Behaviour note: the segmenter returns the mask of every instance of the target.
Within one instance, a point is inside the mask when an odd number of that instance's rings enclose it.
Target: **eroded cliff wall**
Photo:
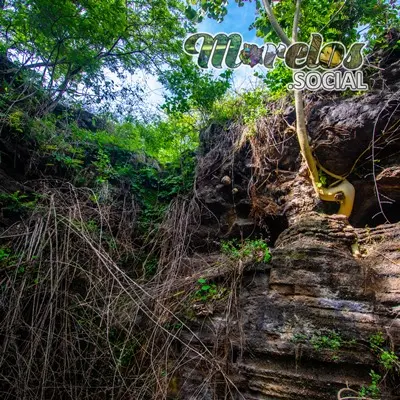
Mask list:
[[[223,259],[216,263],[219,242],[230,239],[263,238],[271,247],[272,259],[270,263],[254,262],[236,264],[236,296],[229,306],[209,306],[207,312],[199,313],[191,325],[197,337],[213,352],[220,367],[212,371],[193,353],[192,361],[180,369],[180,399],[257,399],[324,400],[337,398],[339,390],[348,386],[354,389],[348,396],[356,396],[360,388],[371,386],[371,370],[381,375],[380,399],[400,399],[400,381],[397,367],[387,371],[379,360],[379,351],[371,349],[371,339],[377,335],[385,337],[385,348],[398,354],[400,342],[400,166],[400,84],[400,64],[397,60],[384,72],[385,90],[377,84],[372,92],[364,95],[347,97],[329,94],[309,96],[306,103],[308,128],[315,156],[326,169],[338,175],[347,176],[356,188],[355,208],[350,219],[335,215],[336,205],[322,203],[315,196],[300,156],[295,136],[293,107],[283,103],[271,105],[271,115],[256,124],[256,134],[246,135],[246,129],[237,125],[223,126],[213,125],[203,133],[196,185],[196,201],[201,211],[197,226],[193,224],[192,237],[193,257],[210,261],[210,268],[225,264]],[[186,340],[192,343],[194,336],[186,333]]]

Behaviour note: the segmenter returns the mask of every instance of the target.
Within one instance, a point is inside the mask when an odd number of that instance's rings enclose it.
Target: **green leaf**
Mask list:
[[[189,6],[185,9],[185,16],[190,20],[195,20],[197,15],[197,14],[196,10]]]

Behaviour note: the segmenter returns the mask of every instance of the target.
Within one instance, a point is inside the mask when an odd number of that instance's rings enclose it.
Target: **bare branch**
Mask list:
[[[289,38],[283,30],[276,18],[271,7],[269,0],[263,0],[263,4],[267,15],[270,22],[274,30],[279,37],[282,42],[288,46],[291,44],[291,40]]]
[[[292,34],[292,40],[293,42],[297,42],[298,36],[298,29],[301,11],[301,0],[297,0],[295,16],[294,17],[293,27]]]

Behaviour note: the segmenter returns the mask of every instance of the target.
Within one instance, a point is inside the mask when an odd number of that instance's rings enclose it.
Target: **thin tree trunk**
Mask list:
[[[282,41],[282,42],[288,46],[291,44],[291,41],[281,27],[274,14],[270,3],[269,0],[263,0],[263,4],[267,15],[270,22],[273,28],[279,37]]]
[[[301,153],[305,159],[309,170],[313,187],[319,198],[325,201],[340,202],[340,207],[338,213],[349,217],[352,211],[355,195],[355,190],[352,184],[345,179],[339,184],[332,188],[321,188],[318,170],[316,161],[312,153],[309,143],[305,119],[304,104],[302,91],[294,91],[296,115],[296,131]],[[274,14],[271,6],[268,0],[263,0],[264,7],[270,22],[273,28],[281,40],[288,46],[292,43],[297,42],[299,25],[301,10],[301,0],[296,0],[296,9],[294,17],[292,33],[292,40],[290,40],[279,24]]]

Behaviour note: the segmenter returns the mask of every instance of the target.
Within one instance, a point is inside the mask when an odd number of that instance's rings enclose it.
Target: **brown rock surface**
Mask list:
[[[270,104],[270,115],[257,123],[257,133],[246,137],[245,127],[238,125],[226,126],[212,125],[202,134],[196,186],[196,197],[203,206],[202,223],[215,238],[245,236],[261,233],[265,236],[272,236],[272,241],[303,212],[320,211],[333,215],[339,207],[335,203],[319,202],[310,185],[307,170],[302,165],[294,128],[294,109],[286,104]],[[400,116],[400,75],[399,60],[384,70],[383,76],[387,78],[385,90],[374,89],[362,96],[308,95],[306,101],[307,127],[314,153],[320,164],[334,174],[344,176],[356,187],[355,206],[349,222],[356,227],[373,226],[399,220],[399,203],[400,128],[398,123]],[[231,181],[231,185],[226,186],[220,183],[226,175]],[[248,220],[244,230],[238,221]],[[205,233],[199,239],[204,241]]]
[[[196,333],[200,339],[218,354],[227,350],[226,369],[237,391],[226,396],[226,389],[221,378],[208,385],[204,383],[210,375],[210,370],[201,370],[195,362],[183,367],[181,372],[183,380],[182,394],[184,399],[290,399],[319,400],[336,399],[337,392],[347,384],[357,390],[363,385],[368,386],[370,382],[369,373],[371,369],[379,371],[378,359],[369,348],[369,339],[371,335],[381,332],[389,337],[396,350],[400,344],[400,327],[399,310],[393,307],[400,305],[400,223],[369,229],[353,229],[343,217],[330,217],[311,212],[303,216],[292,226],[281,234],[276,243],[271,264],[245,270],[239,298],[239,313],[228,323],[232,327],[227,334],[226,315],[216,313],[199,324]],[[400,399],[400,377],[387,377],[382,399]],[[336,348],[322,345],[321,337],[330,335],[335,332],[341,344]],[[358,242],[359,255],[353,255],[351,245]]]
[[[237,290],[237,297],[221,307],[214,307],[210,315],[191,322],[197,338],[187,332],[184,338],[192,344],[200,340],[199,353],[204,354],[204,344],[215,356],[214,364],[206,363],[193,352],[191,361],[179,370],[181,386],[180,393],[183,399],[310,400],[336,399],[339,390],[348,386],[356,390],[371,384],[371,369],[385,377],[381,400],[400,399],[400,377],[394,373],[385,373],[370,345],[370,337],[380,332],[387,340],[385,345],[399,356],[400,338],[400,212],[399,170],[400,130],[398,124],[400,113],[399,68],[397,60],[375,82],[375,90],[362,96],[308,96],[306,104],[308,129],[315,155],[321,164],[335,174],[349,174],[347,179],[356,187],[355,205],[350,221],[335,215],[337,204],[320,202],[315,195],[300,157],[293,129],[294,122],[293,107],[271,108],[271,115],[257,123],[257,133],[247,139],[241,126],[224,127],[212,126],[203,134],[196,186],[196,194],[201,216],[193,236],[193,247],[202,252],[217,252],[220,239],[263,237],[272,248],[272,261],[268,264],[259,263],[246,265]],[[228,188],[219,182],[227,175],[232,183]],[[386,79],[385,92],[378,89],[382,79]]]

